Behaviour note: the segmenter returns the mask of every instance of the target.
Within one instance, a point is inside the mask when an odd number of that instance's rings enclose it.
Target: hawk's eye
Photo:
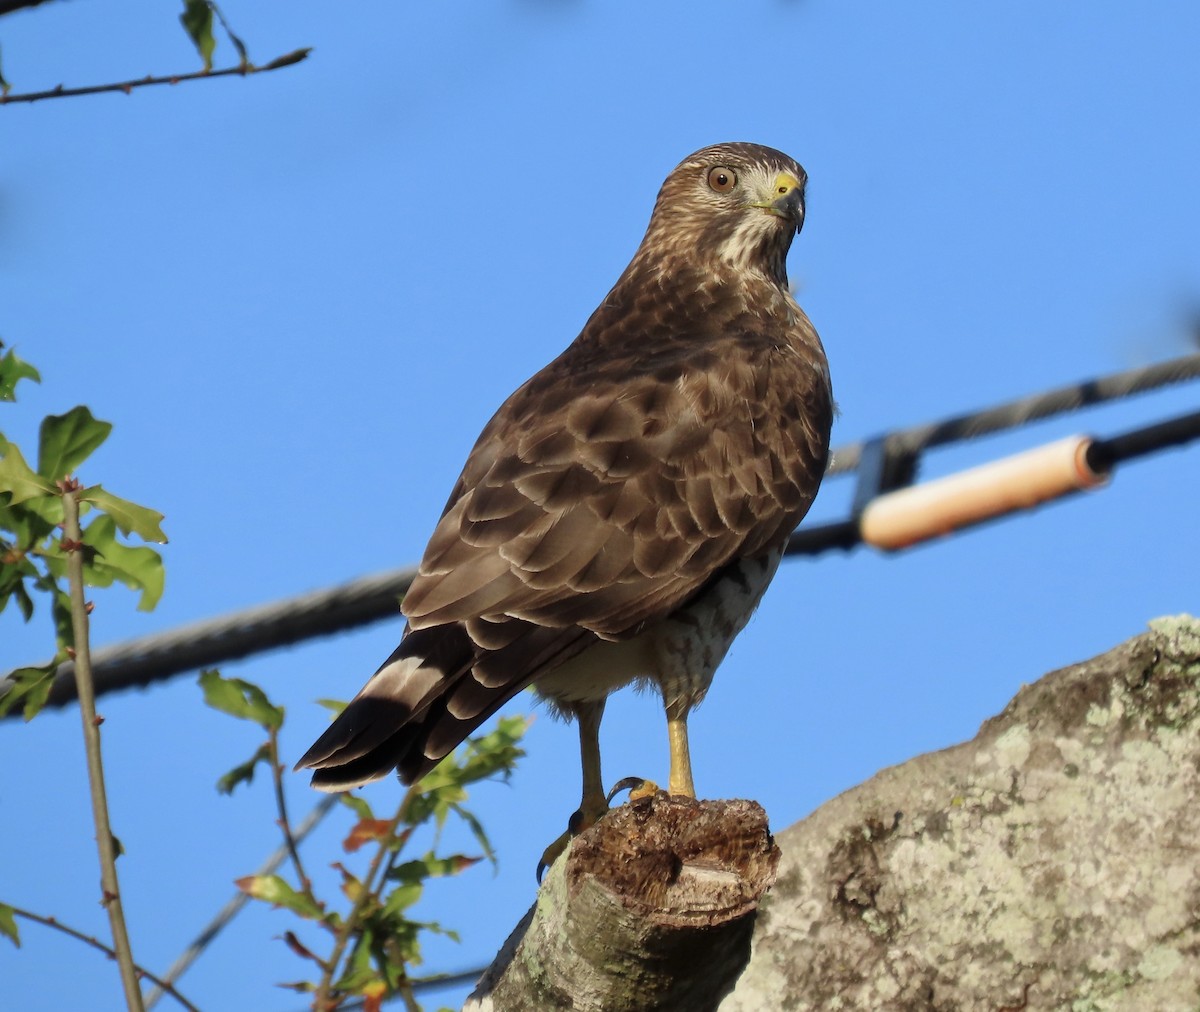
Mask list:
[[[713,191],[720,193],[727,193],[733,190],[737,184],[737,176],[733,170],[722,167],[715,167],[709,171],[707,179],[708,184]]]

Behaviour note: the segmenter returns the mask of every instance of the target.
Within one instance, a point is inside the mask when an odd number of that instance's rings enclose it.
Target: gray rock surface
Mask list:
[[[1182,616],[1152,621],[1150,631],[1094,659],[1050,674],[1020,691],[1002,713],[986,722],[973,741],[885,770],[776,837],[783,854],[777,884],[761,906],[750,964],[720,1012],[871,1010],[1138,1012],[1200,1011],[1200,620]]]

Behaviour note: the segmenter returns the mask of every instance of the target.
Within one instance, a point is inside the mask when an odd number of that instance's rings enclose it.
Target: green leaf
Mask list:
[[[366,800],[361,797],[348,792],[344,792],[337,795],[339,801],[356,813],[360,820],[373,820],[375,817],[372,809]]]
[[[405,883],[416,883],[431,875],[427,861],[434,856],[432,852],[427,852],[423,858],[403,862],[395,866],[387,872],[385,878],[392,879]]]
[[[377,961],[386,974],[398,984],[402,976],[407,976],[406,965],[416,965],[422,962],[419,933],[426,926],[418,922],[409,921],[401,915],[383,919],[385,938]]]
[[[387,915],[394,916],[401,914],[420,899],[424,889],[423,883],[417,882],[407,882],[395,888],[388,896],[384,905],[384,910]]]
[[[2,612],[7,604],[9,599],[15,597],[20,611],[25,622],[30,622],[34,609],[34,603],[28,592],[22,579],[18,577],[14,585],[8,591],[0,591],[0,612]],[[15,568],[13,567],[15,576]]]
[[[183,14],[179,16],[181,22],[203,60],[206,72],[212,68],[212,58],[216,43],[213,31],[214,18],[212,5],[206,0],[185,0]]]
[[[469,739],[467,743],[466,752],[461,768],[461,784],[476,782],[500,772],[506,779],[518,760],[526,754],[518,747],[518,743],[528,729],[530,722],[525,716],[500,717],[495,728],[486,735]]]
[[[17,357],[14,350],[10,349],[0,357],[0,401],[14,401],[16,383],[22,379],[29,379],[35,382],[41,382],[40,374],[35,367]],[[7,86],[0,74],[0,86],[7,91]]]
[[[155,550],[142,546],[129,546],[117,540],[115,519],[103,513],[89,524],[83,533],[84,543],[96,551],[93,556],[85,559],[85,582],[93,586],[106,587],[117,581],[142,593],[137,606],[142,611],[153,610],[162,596],[165,580],[161,557]]]
[[[112,429],[113,424],[95,419],[87,407],[80,405],[61,415],[44,417],[40,429],[38,467],[38,474],[52,482],[74,474],[80,464],[106,440]]]
[[[363,940],[352,953],[343,974],[334,986],[336,991],[351,994],[360,994],[364,988],[369,987],[379,979],[375,970],[370,964],[371,947],[374,941],[373,933],[365,930],[362,936]]]
[[[496,855],[482,824],[476,816],[464,807],[456,804],[451,806],[453,811],[467,824],[476,840],[482,848],[485,856],[495,869],[499,867]]]
[[[520,716],[500,718],[494,730],[486,735],[468,740],[466,748],[450,754],[422,780],[422,792],[413,796],[406,812],[405,821],[415,827],[431,819],[440,830],[451,812],[461,811],[459,806],[467,799],[466,785],[501,772],[507,778],[516,761],[525,754],[516,744],[529,726],[529,719]],[[484,842],[485,850],[490,852],[490,846]]]
[[[367,917],[360,935],[358,944],[352,953],[347,968],[351,973],[342,978],[351,982],[349,986],[356,991],[378,979],[371,964],[372,949],[376,946],[376,925],[371,923],[372,919]]]
[[[423,779],[421,792],[412,796],[405,813],[405,822],[411,826],[419,826],[432,818],[439,830],[444,824],[453,805],[466,800],[467,794],[459,782],[459,770],[455,763],[458,756],[452,755],[443,761]]]
[[[20,941],[19,934],[15,919],[15,913],[12,907],[4,904],[0,904],[0,933],[11,939],[15,946],[20,947]]]
[[[58,665],[58,660],[45,666],[33,666],[16,669],[6,676],[11,685],[0,697],[0,716],[7,714],[18,703],[23,701],[23,716],[26,722],[32,719],[44,705],[51,689]]]
[[[39,497],[58,495],[58,490],[52,481],[48,481],[30,468],[16,445],[0,437],[0,494],[8,493],[9,497],[7,505],[14,506]]]
[[[206,703],[216,709],[236,717],[253,721],[268,730],[277,729],[283,724],[284,709],[273,705],[261,688],[251,683],[237,678],[223,678],[217,670],[203,671],[199,677],[199,683],[204,692]]]
[[[68,658],[69,648],[74,647],[74,638],[71,614],[71,603],[69,595],[59,584],[53,571],[55,566],[61,564],[65,566],[64,560],[46,556],[42,558],[50,572],[44,573],[31,580],[33,588],[38,592],[50,597],[51,616],[56,633],[57,653],[53,666],[61,663]]]
[[[59,663],[68,656],[68,650],[74,647],[74,633],[70,597],[68,593],[61,588],[52,576],[44,576],[34,583],[37,588],[51,595],[51,612],[56,634],[56,647],[59,655],[58,659]]]
[[[235,884],[237,888],[254,898],[288,909],[303,917],[318,920],[323,919],[323,912],[313,899],[293,889],[284,879],[277,875],[253,875],[236,880]]]
[[[357,903],[364,892],[364,886],[362,880],[349,870],[340,862],[333,862],[330,866],[340,873],[342,878],[341,889],[344,895],[353,903]],[[369,911],[373,904],[373,899],[369,897],[364,902],[364,909]]]
[[[123,535],[136,534],[145,541],[156,543],[166,543],[167,539],[160,526],[164,514],[113,495],[98,485],[83,490],[78,493],[78,499],[92,504],[98,509],[112,517]]]
[[[407,961],[404,957],[404,947],[402,942],[396,938],[394,932],[389,932],[382,938],[382,944],[376,946],[375,954],[378,967],[386,979],[389,993],[394,994],[408,978],[408,970]],[[364,1012],[381,1012],[381,1003],[371,1006],[364,1002]],[[389,919],[385,917],[384,924],[395,924],[397,919]],[[400,925],[408,924],[401,915],[398,919]]]
[[[461,943],[461,937],[458,931],[451,929],[443,928],[439,922],[424,922],[420,926],[426,930],[446,937],[457,943]]]
[[[15,597],[25,621],[29,622],[33,612],[33,602],[25,586],[25,580],[30,579],[36,580],[40,574],[26,554],[4,539],[0,537],[0,612],[3,612],[10,599]],[[0,513],[5,512],[0,507]]]
[[[63,509],[61,497],[56,490],[55,494],[47,494],[12,505],[0,505],[0,530],[6,530],[12,533],[15,539],[15,547],[23,552],[28,553],[38,548],[63,521]]]
[[[238,53],[240,66],[244,68],[250,65],[247,47],[239,36],[234,33],[223,13],[214,3],[210,3],[211,8],[221,26]]]
[[[217,782],[216,787],[219,793],[230,795],[239,784],[252,782],[257,765],[261,762],[270,762],[271,751],[269,743],[264,743],[249,760],[237,766],[222,776]]]
[[[386,877],[408,883],[419,882],[426,878],[452,876],[479,862],[482,858],[458,854],[442,858],[436,856],[432,850],[419,859],[402,863],[391,870]]]

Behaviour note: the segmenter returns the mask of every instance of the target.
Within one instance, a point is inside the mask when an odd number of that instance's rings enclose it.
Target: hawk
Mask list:
[[[719,663],[757,605],[779,563],[789,536],[810,507],[826,466],[833,405],[827,361],[816,331],[789,291],[784,258],[803,223],[806,173],[791,157],[749,142],[702,148],[673,169],[660,190],[645,236],[631,262],[570,347],[511,395],[483,429],[451,493],[401,608],[408,624],[398,647],[296,765],[314,769],[313,786],[336,792],[397,772],[405,783],[417,781],[517,692],[530,685],[560,713],[579,720],[584,786],[581,812],[593,819],[607,808],[600,768],[599,725],[607,695],[634,681],[659,687],[665,704],[670,752],[669,792],[695,797],[687,737],[687,715],[703,698]]]

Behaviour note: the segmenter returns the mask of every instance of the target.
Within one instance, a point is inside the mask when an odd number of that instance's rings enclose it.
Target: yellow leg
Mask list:
[[[595,823],[608,809],[601,769],[601,760],[599,738],[599,729],[605,706],[605,700],[576,703],[573,708],[579,727],[582,775],[582,793],[580,813],[583,824],[579,831]]]
[[[605,706],[605,700],[596,701],[578,702],[563,707],[575,716],[579,728],[582,776],[582,796],[580,808],[568,819],[568,830],[546,848],[538,865],[537,878],[540,883],[545,870],[565,851],[572,838],[591,826],[609,809],[603,785],[599,740],[599,729]]]
[[[678,716],[672,716],[668,710],[668,731],[670,754],[669,793],[674,796],[696,797],[692,774],[687,731],[687,711],[683,710]]]

